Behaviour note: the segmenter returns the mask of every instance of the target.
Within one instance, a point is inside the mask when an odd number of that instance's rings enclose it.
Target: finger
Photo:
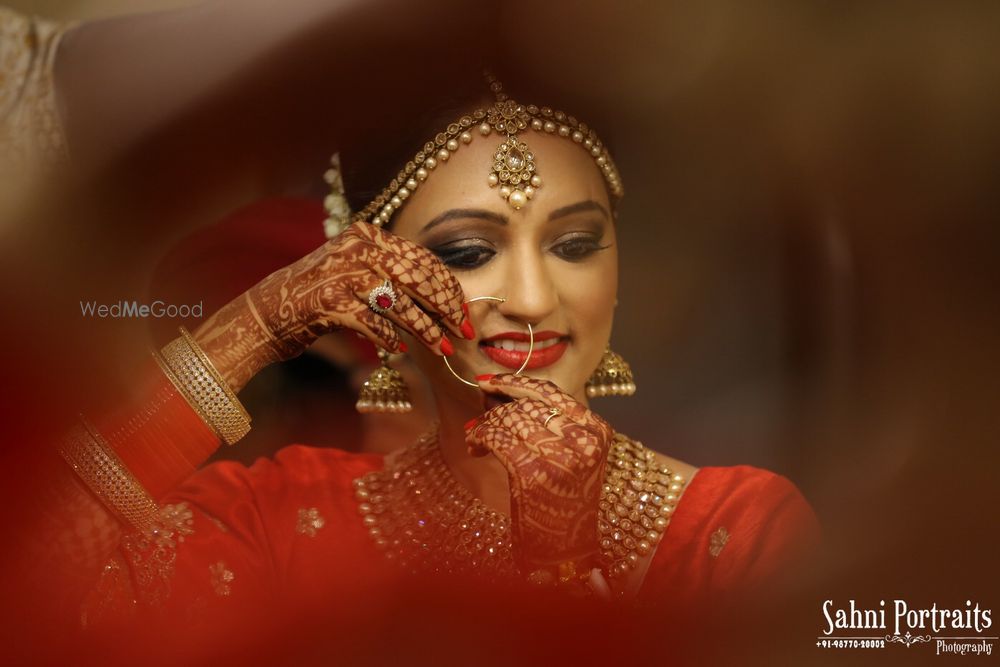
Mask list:
[[[518,438],[524,440],[529,440],[544,431],[548,435],[544,422],[551,408],[543,402],[534,399],[522,398],[514,401],[499,405],[491,409],[482,416],[482,421],[487,422],[497,427],[509,430]]]
[[[440,327],[423,311],[418,307],[409,296],[403,293],[397,293],[393,305],[385,312],[376,314],[389,320],[399,327],[409,332],[427,347],[436,354],[443,354],[440,350],[443,334]],[[371,289],[355,291],[357,298],[369,308],[368,299]],[[373,289],[379,285],[372,285]]]
[[[476,428],[480,423],[479,419],[474,419],[466,429],[466,435],[465,440],[468,453],[474,457],[481,457],[490,453],[488,448],[482,442],[479,437],[475,437],[472,435]]]
[[[376,314],[365,304],[359,303],[353,314],[353,322],[345,323],[348,327],[360,333],[378,347],[398,353],[405,351],[405,347],[399,337],[398,333],[393,326],[390,321]]]
[[[549,422],[549,430],[565,432],[566,424],[576,424],[595,433],[600,434],[606,439],[613,436],[614,431],[608,422],[554,384],[548,381],[530,377],[505,374],[495,376],[480,382],[480,387],[486,392],[493,391],[495,396],[503,396],[518,401],[528,398],[542,402],[559,411],[559,415]],[[555,419],[560,419],[560,423],[554,426]]]
[[[517,454],[518,449],[530,446],[518,439],[514,433],[489,421],[481,421],[468,432],[466,439],[469,449],[482,455],[489,453],[493,454],[509,472],[514,471],[514,458],[521,458]]]
[[[472,420],[466,425],[467,443],[473,455],[482,455],[490,452],[483,441],[484,435],[488,429],[506,430],[516,436],[513,425],[516,421],[525,419],[524,413],[527,406],[518,406],[512,401],[507,403],[498,404]],[[478,433],[480,437],[470,437],[474,432]]]
[[[391,282],[402,291],[408,293],[424,310],[448,319],[445,324],[461,335],[466,331],[470,332],[467,313],[462,307],[464,297],[459,283],[440,259],[426,248],[371,224],[358,222],[353,224],[334,241],[340,245],[340,251],[350,248],[353,256],[373,272]],[[472,339],[474,334],[465,337]]]
[[[509,431],[519,442],[532,445],[535,453],[553,458],[561,458],[568,450],[589,460],[599,460],[603,454],[597,443],[608,439],[614,434],[602,419],[593,414],[582,423],[567,419],[560,413],[554,415],[552,411],[559,409],[538,400],[522,398],[497,406],[478,419],[494,428]],[[556,448],[551,446],[556,442],[561,443]]]
[[[559,410],[564,415],[573,420],[583,419],[589,411],[587,408],[552,382],[536,378],[508,373],[497,375],[479,382],[480,388],[485,392],[501,394],[514,399],[527,398],[534,399]]]
[[[467,329],[463,329],[463,323],[469,318],[463,306],[464,294],[458,281],[439,258],[427,249],[412,242],[380,230],[373,241],[381,250],[373,267],[407,292],[421,307],[442,317],[446,325],[458,335],[465,337]]]

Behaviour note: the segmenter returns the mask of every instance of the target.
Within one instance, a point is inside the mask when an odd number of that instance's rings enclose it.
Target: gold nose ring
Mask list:
[[[533,330],[530,322],[524,322],[527,328],[529,335],[529,347],[527,357],[518,370],[513,373],[518,376],[526,367],[533,352],[534,342]],[[461,377],[452,367],[446,355],[442,357],[448,370],[456,379],[469,386],[478,388],[479,384]],[[481,296],[467,300],[464,304],[470,304],[481,301],[490,301],[499,303],[503,303],[506,299],[492,296]]]

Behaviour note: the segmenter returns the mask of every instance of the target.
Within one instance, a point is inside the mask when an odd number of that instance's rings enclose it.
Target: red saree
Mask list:
[[[310,607],[334,600],[355,599],[396,582],[402,571],[386,560],[367,533],[354,496],[353,480],[384,465],[382,455],[348,453],[340,450],[296,445],[284,448],[272,459],[261,458],[250,468],[231,461],[208,465],[164,498],[165,514],[161,546],[153,540],[128,537],[98,589],[106,596],[113,591],[186,617],[199,607],[214,607],[221,611],[275,601]],[[807,555],[819,537],[814,513],[793,484],[784,477],[749,466],[701,468],[691,480],[657,549],[640,592],[640,600],[655,604],[657,596],[669,594],[672,600],[694,603],[762,586]]]

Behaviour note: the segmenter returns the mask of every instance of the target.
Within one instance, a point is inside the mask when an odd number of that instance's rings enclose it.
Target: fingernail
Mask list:
[[[467,319],[461,324],[460,329],[466,339],[471,340],[475,339],[475,333],[472,325],[470,320]]]
[[[445,356],[449,356],[453,354],[454,350],[453,344],[451,342],[446,336],[442,336],[440,347],[441,351]]]
[[[468,421],[464,424],[464,430],[467,432],[475,425],[478,420],[478,417],[474,417]]]
[[[495,377],[495,374],[484,374],[475,376],[476,381],[479,382],[488,381]]]
[[[400,353],[405,353],[408,351],[408,347],[405,342],[400,341],[399,345],[399,349]]]
[[[469,340],[475,339],[475,332],[469,314],[469,307],[467,303],[462,303],[462,310],[465,317],[463,322],[460,327],[460,329],[465,337]]]

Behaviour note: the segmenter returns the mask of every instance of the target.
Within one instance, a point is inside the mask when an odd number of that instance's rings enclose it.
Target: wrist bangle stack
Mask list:
[[[165,373],[193,408],[221,439],[230,445],[234,444],[250,431],[250,417],[238,399],[187,330],[180,326],[181,336],[163,347],[157,359]]]
[[[97,430],[80,415],[80,420],[67,435],[59,446],[59,451],[62,456],[96,497],[123,522],[141,530],[149,526],[157,515],[159,507],[143,486],[132,474]]]

